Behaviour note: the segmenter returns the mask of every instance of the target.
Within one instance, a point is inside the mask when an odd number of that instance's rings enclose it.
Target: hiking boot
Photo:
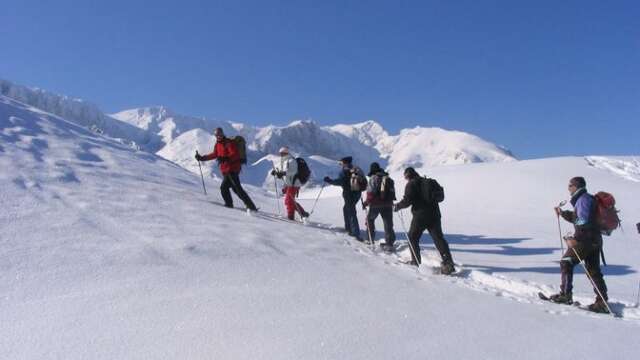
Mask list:
[[[598,313],[609,313],[609,311],[606,302],[599,297],[598,297],[594,303],[588,306],[588,310]]]
[[[555,302],[553,303],[565,304],[569,305],[573,303],[572,297],[572,293],[561,293],[563,292],[556,294],[552,295],[549,297],[550,301]]]
[[[304,211],[303,210],[300,214],[301,217],[303,218],[307,218],[311,215],[308,212]]]
[[[453,263],[451,262],[443,262],[441,265],[441,274],[445,275],[449,275],[455,272],[455,268]]]
[[[395,247],[392,245],[385,243],[381,244],[380,243],[380,247],[383,251],[388,252],[393,252],[395,251]]]

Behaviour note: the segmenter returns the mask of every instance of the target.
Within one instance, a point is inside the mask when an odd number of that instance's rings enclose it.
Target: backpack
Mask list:
[[[423,177],[420,180],[420,187],[422,199],[429,204],[434,203],[441,203],[444,199],[444,190],[442,186],[434,179]]]
[[[240,156],[240,160],[241,164],[246,164],[247,162],[246,147],[246,141],[243,136],[237,135],[231,139],[236,145],[238,152]]]
[[[602,234],[609,236],[616,229],[620,226],[620,220],[618,216],[618,211],[615,207],[615,199],[612,194],[600,191],[594,195],[596,204],[595,215],[595,222],[599,227]]]
[[[311,173],[310,169],[308,165],[304,159],[300,157],[299,157],[295,159],[297,163],[298,170],[296,175],[295,176],[301,183],[302,185],[306,184],[310,177]],[[295,183],[295,178],[294,181]]]
[[[362,169],[356,166],[355,166],[349,170],[350,174],[350,190],[355,192],[356,191],[360,192],[365,190],[367,186],[367,180]]]
[[[376,182],[375,178],[372,183],[375,187],[373,190],[374,195],[384,202],[396,200],[395,189],[395,185],[393,179],[390,178],[388,174],[381,175],[383,176],[375,175],[374,176],[379,178]]]

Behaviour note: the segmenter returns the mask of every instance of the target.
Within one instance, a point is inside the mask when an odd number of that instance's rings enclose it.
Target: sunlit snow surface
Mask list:
[[[569,353],[585,359],[629,359],[638,357],[637,336],[640,326],[640,313],[636,303],[640,263],[640,238],[632,225],[640,221],[639,184],[586,163],[582,157],[422,168],[418,171],[437,178],[445,188],[444,229],[462,271],[456,278],[432,274],[437,263],[429,237],[424,235],[422,245],[427,261],[419,272],[397,260],[409,257],[400,217],[394,217],[400,246],[398,257],[374,251],[335,231],[342,224],[339,188],[325,188],[308,227],[278,220],[274,195],[261,188],[246,186],[263,213],[249,217],[244,211],[221,208],[217,180],[206,179],[209,195],[204,197],[199,176],[156,156],[100,136],[74,124],[0,96],[0,337],[0,352],[5,359],[421,359],[518,359],[565,358]],[[567,197],[566,182],[574,175],[585,176],[592,191],[607,190],[616,195],[625,228],[604,241],[609,266],[604,269],[613,308],[624,316],[620,319],[588,313],[573,307],[541,303],[535,293],[557,289],[559,246],[557,222],[552,207]],[[584,274],[576,273],[576,298],[586,304],[593,297]],[[319,188],[302,193],[300,201],[309,209]],[[401,177],[395,172],[398,189],[402,193]],[[403,218],[407,225],[411,216],[405,212]]]

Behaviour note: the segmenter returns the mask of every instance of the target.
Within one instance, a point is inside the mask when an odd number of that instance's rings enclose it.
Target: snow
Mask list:
[[[5,171],[0,172],[0,269],[0,351],[6,359],[137,359],[144,358],[193,359],[390,359],[458,358],[511,359],[563,358],[572,353],[586,359],[629,359],[638,357],[637,336],[640,323],[640,311],[635,303],[640,265],[639,237],[630,225],[640,220],[639,184],[576,157],[418,168],[420,172],[436,178],[445,187],[444,228],[456,261],[464,267],[459,277],[432,275],[433,247],[427,235],[421,240],[428,259],[420,271],[397,262],[397,257],[375,252],[330,228],[341,226],[341,201],[338,187],[326,188],[308,227],[281,221],[268,214],[249,216],[241,210],[221,208],[217,179],[206,178],[209,196],[203,195],[199,176],[159,157],[114,141],[65,120],[0,95],[0,165]],[[535,295],[538,291],[550,292],[558,286],[558,233],[552,207],[567,196],[566,183],[570,176],[585,175],[591,191],[605,189],[616,195],[626,229],[606,239],[605,249],[610,265],[604,269],[613,308],[623,313],[623,320],[539,301]],[[273,195],[258,187],[245,186],[264,214],[276,211]],[[576,274],[576,298],[587,303],[592,295],[583,273]],[[205,148],[207,134],[197,130],[182,133]],[[313,188],[301,195],[303,205],[310,207],[319,189]],[[395,218],[399,242],[405,241],[399,216]],[[395,173],[398,189],[402,194],[402,177]],[[408,257],[406,245],[398,256]]]

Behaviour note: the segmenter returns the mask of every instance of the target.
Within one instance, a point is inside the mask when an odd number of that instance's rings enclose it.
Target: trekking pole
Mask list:
[[[206,189],[204,181],[203,174],[200,162],[201,161],[197,160],[199,167],[200,170],[202,183],[204,194],[207,195]],[[196,151],[196,155],[199,155],[197,149]]]
[[[278,212],[278,215],[282,215],[281,208],[280,210],[279,196],[277,184],[277,179],[275,173],[274,174],[273,176],[274,180],[274,188],[276,199],[277,208]],[[273,165],[273,169],[275,172],[275,167]]]
[[[561,247],[562,253],[561,252],[561,257],[563,256],[565,252],[564,248],[564,244],[562,235],[560,219],[559,220],[560,216],[559,214],[556,214],[557,216],[558,227],[560,240]],[[560,208],[566,204],[566,201],[562,200],[558,205],[558,208]]]
[[[368,208],[367,206],[366,213],[365,222],[369,239],[369,242],[373,250],[375,249],[375,245],[371,232],[369,220],[370,208],[371,205],[370,204]],[[361,201],[362,203],[362,198]],[[364,202],[363,205],[364,207]]]
[[[418,259],[416,253],[410,240],[406,228],[405,224],[402,210],[399,211],[400,216],[401,224],[403,228],[405,235],[409,244],[410,249],[416,262],[416,265],[419,269],[420,263],[418,263]]]
[[[324,189],[326,185],[327,184],[323,182],[321,189],[316,197],[310,212],[309,211],[309,215],[313,214],[314,210],[322,192]]]
[[[588,270],[587,269],[578,253],[575,249],[575,248],[571,247],[571,248],[578,259],[592,285],[600,297],[605,303],[606,306],[609,313],[615,317],[615,315],[612,311],[608,303],[608,302],[603,296],[600,290],[596,285]]]

